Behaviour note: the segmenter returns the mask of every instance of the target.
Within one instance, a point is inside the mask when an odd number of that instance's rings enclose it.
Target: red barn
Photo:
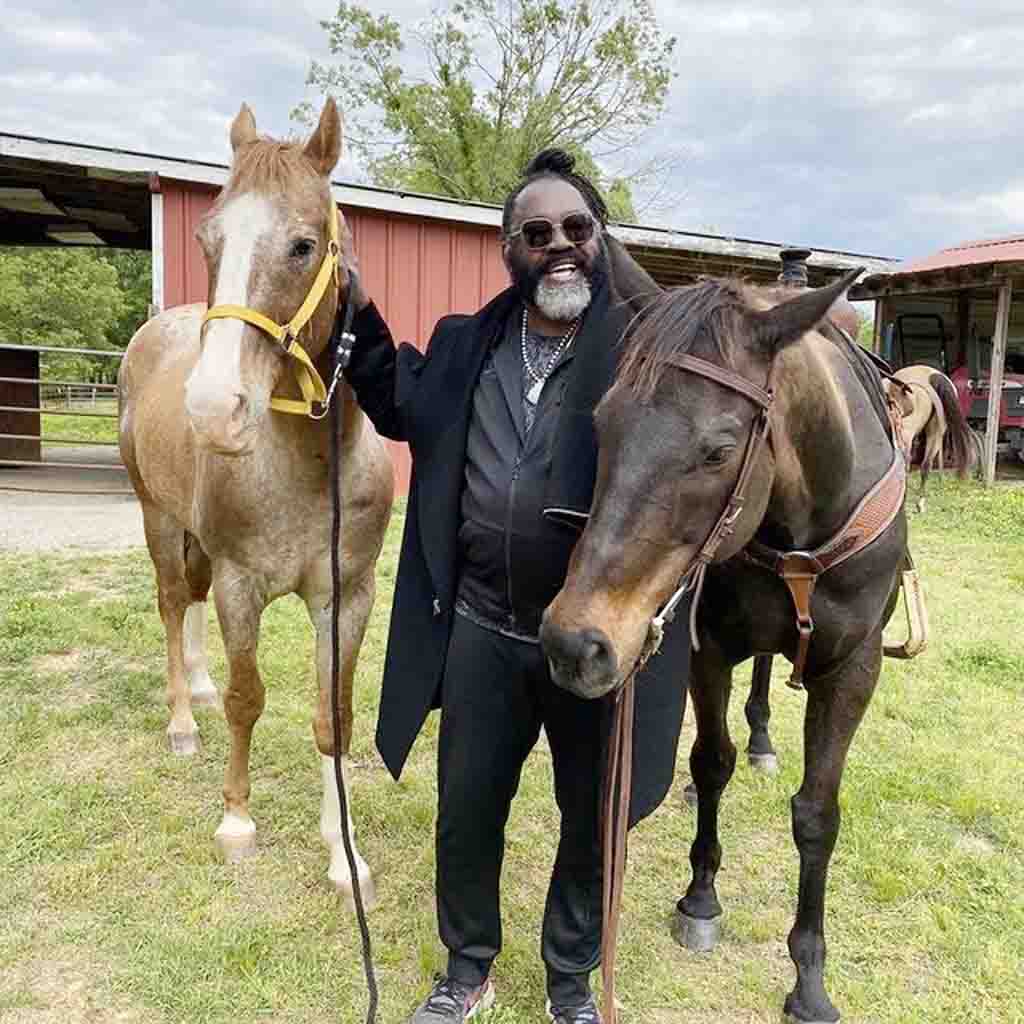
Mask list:
[[[226,165],[0,133],[0,245],[99,245],[151,250],[153,261],[153,309],[207,299],[206,267],[194,234],[197,221],[209,207],[229,174]],[[499,234],[501,210],[494,206],[336,182],[332,189],[353,229],[363,277],[397,338],[424,346],[438,317],[451,312],[473,312],[507,285],[507,277],[500,257]],[[780,244],[646,227],[616,225],[612,231],[662,285],[683,284],[701,274],[739,274],[757,281],[774,281],[779,271]],[[854,266],[865,265],[876,272],[888,269],[892,260],[818,249],[809,261],[810,284],[821,285]],[[403,494],[408,480],[408,456],[404,445],[393,445],[397,482]]]

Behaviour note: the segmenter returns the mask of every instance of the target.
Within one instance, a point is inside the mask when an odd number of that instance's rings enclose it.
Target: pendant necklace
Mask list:
[[[521,331],[521,353],[524,366],[529,377],[533,382],[526,392],[527,401],[534,406],[538,403],[544,384],[562,355],[568,347],[574,337],[579,325],[579,318],[574,319],[554,351],[541,369],[537,370],[531,365],[527,351],[528,312],[524,307],[522,316]]]

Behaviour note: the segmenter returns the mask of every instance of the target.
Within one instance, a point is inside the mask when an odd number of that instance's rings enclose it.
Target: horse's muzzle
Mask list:
[[[186,409],[197,444],[201,449],[224,456],[238,457],[250,454],[253,448],[255,424],[249,415],[249,404],[243,396],[235,396],[234,404],[227,410],[212,403],[208,405],[194,400],[190,394],[186,400]]]
[[[618,681],[617,660],[611,642],[603,631],[591,628],[575,631],[563,629],[545,616],[540,632],[540,640],[549,664],[552,680],[560,687],[582,698],[593,699],[604,696],[616,686]]]

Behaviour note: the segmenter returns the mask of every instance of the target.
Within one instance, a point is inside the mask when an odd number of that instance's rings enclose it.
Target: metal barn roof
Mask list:
[[[1015,235],[1000,238],[967,242],[946,248],[928,256],[897,265],[887,272],[872,274],[864,278],[850,290],[850,297],[857,300],[879,298],[886,295],[925,291],[961,291],[965,289],[992,288],[1006,277],[1024,272],[1024,236]]]
[[[218,189],[227,179],[229,167],[224,164],[0,132],[0,244],[53,245],[62,236],[66,241],[146,249],[151,247],[149,190],[163,177]],[[647,226],[615,224],[611,230],[661,283],[668,285],[686,282],[701,274],[740,274],[759,281],[773,281],[779,270],[779,252],[790,244]],[[498,206],[335,181],[332,192],[343,206],[499,229],[502,212]],[[816,249],[808,262],[811,286],[823,284],[849,269],[863,265],[875,273],[893,268],[893,259],[836,250]]]

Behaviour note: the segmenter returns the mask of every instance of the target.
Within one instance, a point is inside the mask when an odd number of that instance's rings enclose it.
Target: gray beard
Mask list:
[[[576,280],[567,284],[553,284],[543,279],[537,286],[533,303],[548,320],[567,323],[579,317],[590,305],[592,298],[592,290],[586,275],[580,274]]]

